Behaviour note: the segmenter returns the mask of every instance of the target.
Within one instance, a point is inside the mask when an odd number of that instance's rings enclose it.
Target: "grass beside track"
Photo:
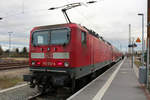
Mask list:
[[[19,61],[28,61],[28,58],[25,58],[21,57],[23,58],[19,57],[15,57],[17,58],[11,57],[4,57],[6,58],[2,58],[0,59],[6,60]]]
[[[18,77],[10,77],[4,76],[6,77],[0,77],[0,89],[4,89],[7,88],[12,87],[24,81],[20,78]]]

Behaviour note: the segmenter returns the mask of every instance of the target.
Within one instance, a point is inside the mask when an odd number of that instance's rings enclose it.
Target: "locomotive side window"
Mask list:
[[[33,39],[32,41],[33,45],[36,45],[34,46],[39,45],[48,45],[49,43],[49,32],[47,31],[40,31],[39,32],[35,32],[34,31],[33,36],[32,40]]]
[[[82,30],[81,35],[81,41],[82,43],[86,43],[86,32],[83,32]]]
[[[56,30],[52,30],[51,33],[51,39],[50,43],[53,44],[67,44],[69,42],[70,38],[70,34],[68,29],[58,29]]]

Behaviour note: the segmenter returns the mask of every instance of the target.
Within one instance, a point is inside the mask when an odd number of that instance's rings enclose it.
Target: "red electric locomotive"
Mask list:
[[[26,81],[30,81],[30,85],[33,89],[36,85],[41,92],[48,90],[46,89],[51,89],[57,87],[62,87],[67,86],[72,88],[73,90],[75,87],[75,80],[79,79],[83,77],[91,74],[92,75],[95,71],[99,70],[105,66],[110,64],[115,61],[120,59],[122,56],[120,52],[113,47],[110,43],[106,41],[101,37],[93,31],[90,30],[85,27],[82,26],[74,23],[67,23],[69,24],[64,24],[52,25],[35,27],[31,32],[30,36],[29,57],[29,61],[31,74],[29,75],[24,75],[24,80]]]

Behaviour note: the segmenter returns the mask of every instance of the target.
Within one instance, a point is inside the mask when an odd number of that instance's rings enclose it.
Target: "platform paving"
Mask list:
[[[146,95],[145,95],[143,90],[141,88],[135,73],[135,67],[133,71],[133,67],[132,69],[131,67],[129,63],[130,63],[129,59],[126,59],[124,63],[121,67],[118,73],[112,82],[109,88],[106,93],[105,92],[103,99],[101,100],[147,100]]]
[[[129,59],[126,58],[122,61],[121,61],[115,65],[109,70],[95,80],[83,89],[75,94],[66,100],[147,100],[147,98],[138,81],[137,77],[135,73],[135,68],[131,68]]]

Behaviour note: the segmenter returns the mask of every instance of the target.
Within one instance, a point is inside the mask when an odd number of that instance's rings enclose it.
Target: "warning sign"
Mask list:
[[[141,41],[139,37],[138,37],[136,41],[138,43],[142,42]]]

